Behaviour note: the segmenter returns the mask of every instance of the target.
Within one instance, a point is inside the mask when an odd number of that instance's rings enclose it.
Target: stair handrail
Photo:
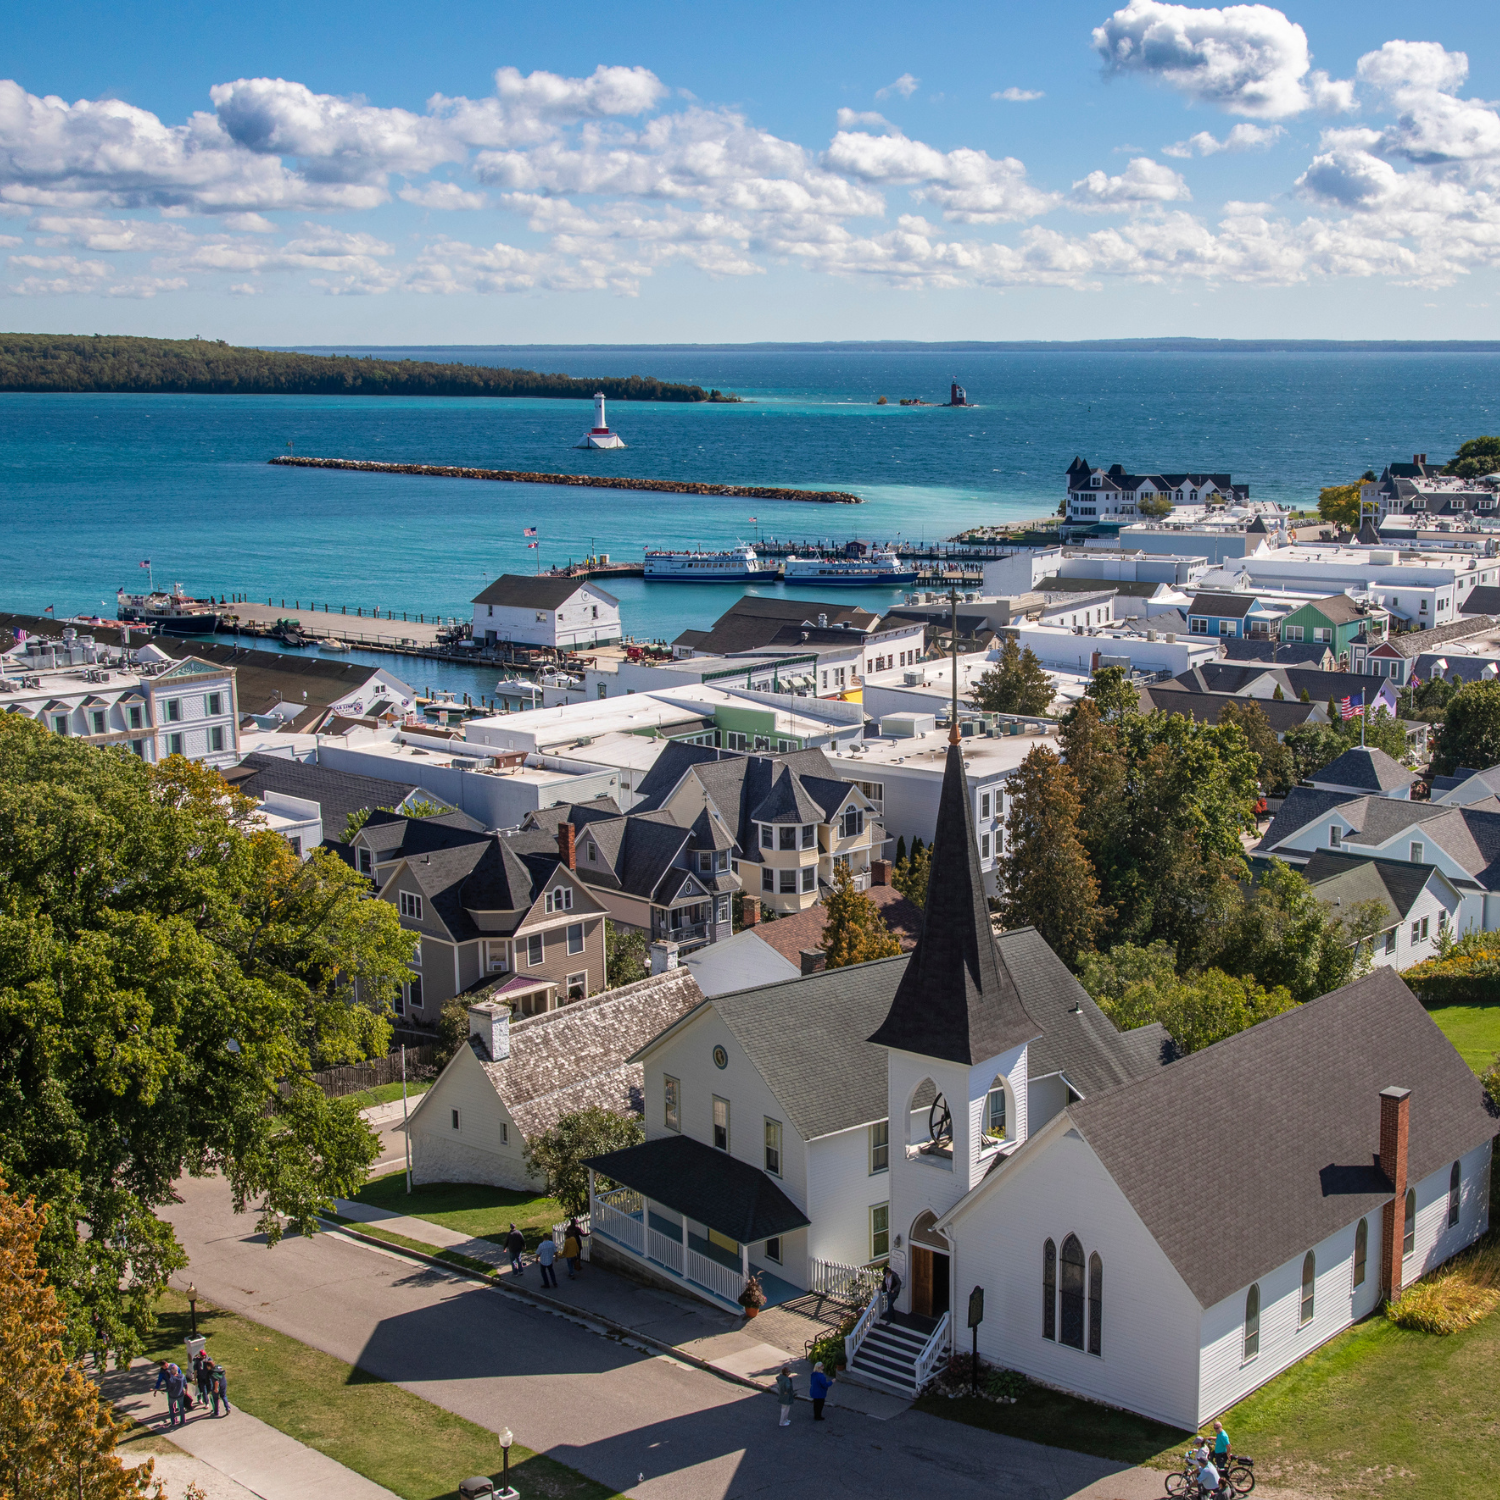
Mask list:
[[[859,1350],[878,1318],[883,1298],[882,1293],[876,1292],[872,1297],[857,1321],[853,1330],[845,1336],[844,1345],[846,1367],[851,1368]]]
[[[915,1363],[914,1382],[918,1394],[932,1377],[940,1361],[946,1362],[946,1344],[952,1312],[945,1311],[937,1326],[929,1337]]]

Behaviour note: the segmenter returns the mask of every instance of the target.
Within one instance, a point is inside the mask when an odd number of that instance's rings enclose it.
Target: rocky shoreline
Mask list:
[[[807,490],[759,486],[721,485],[682,481],[482,469],[466,467],[411,464],[279,455],[268,460],[272,465],[499,481],[749,498],[835,504],[863,504],[860,497],[849,492]]]

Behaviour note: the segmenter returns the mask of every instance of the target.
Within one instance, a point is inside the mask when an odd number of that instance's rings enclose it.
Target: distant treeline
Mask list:
[[[270,351],[202,339],[174,340],[105,335],[85,336],[0,334],[0,392],[389,395],[590,398],[599,390],[612,400],[696,402],[736,400],[717,391],[639,376],[578,379],[559,374],[471,365]]]

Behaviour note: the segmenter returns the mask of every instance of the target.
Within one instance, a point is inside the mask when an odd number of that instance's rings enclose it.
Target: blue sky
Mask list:
[[[1500,337],[1500,7],[1458,4],[1202,8],[1160,3],[956,6],[616,4],[604,7],[73,4],[62,1],[11,17],[0,70],[0,326],[37,331],[115,331],[299,343],[603,342],[1204,336]]]

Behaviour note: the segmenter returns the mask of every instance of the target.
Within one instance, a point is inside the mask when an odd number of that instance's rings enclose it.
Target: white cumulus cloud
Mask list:
[[[875,97],[882,99],[888,98],[897,93],[904,98],[910,98],[920,86],[920,80],[908,72],[903,74],[890,84],[876,91]]]
[[[453,182],[431,181],[419,186],[409,185],[401,189],[397,195],[403,201],[430,209],[447,210],[473,210],[483,208],[487,202],[484,193],[465,190]]]
[[[1087,212],[1106,212],[1137,209],[1172,202],[1190,200],[1191,194],[1185,181],[1175,170],[1148,158],[1140,157],[1131,160],[1125,172],[1112,177],[1102,170],[1096,170],[1073,184],[1072,204]]]
[[[1280,125],[1264,127],[1242,122],[1234,126],[1222,141],[1207,131],[1201,131],[1186,139],[1162,148],[1164,154],[1178,159],[1267,149],[1286,132]]]
[[[1003,90],[992,93],[991,98],[1010,102],[1031,102],[1045,97],[1044,91],[1023,89],[1014,85]]]
[[[1163,3],[1159,0],[1131,0],[1092,32],[1092,42],[1110,75],[1135,74],[1163,82],[1197,102],[1211,103],[1229,112],[1272,119],[1294,115],[1310,107],[1346,109],[1353,105],[1352,87],[1311,71],[1306,32],[1278,9],[1260,4],[1205,8]]]

